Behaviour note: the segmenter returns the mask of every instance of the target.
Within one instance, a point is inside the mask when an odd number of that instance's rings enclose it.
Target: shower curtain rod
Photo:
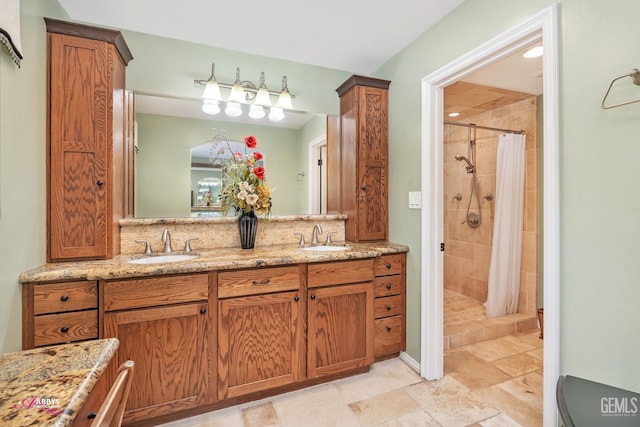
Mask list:
[[[472,123],[468,123],[450,122],[445,121],[444,124],[446,125],[450,125],[466,127],[487,130],[496,131],[517,134],[525,134],[525,130],[516,130],[506,129],[491,127],[477,125]]]

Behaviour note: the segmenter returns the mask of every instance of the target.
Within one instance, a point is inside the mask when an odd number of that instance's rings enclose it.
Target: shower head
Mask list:
[[[472,173],[474,171],[475,167],[467,157],[460,155],[455,155],[455,159],[458,161],[464,161],[466,162],[468,166],[466,168],[468,173]]]

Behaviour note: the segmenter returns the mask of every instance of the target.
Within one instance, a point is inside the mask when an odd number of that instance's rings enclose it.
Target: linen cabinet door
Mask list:
[[[135,370],[125,415],[125,422],[134,422],[191,408],[208,403],[212,399],[209,395],[212,383],[209,379],[207,349],[210,322],[207,303],[194,303],[181,305],[106,313],[104,317],[105,337],[114,337],[120,340],[120,344],[111,366],[117,367],[127,360],[134,360]]]
[[[300,300],[298,291],[286,292],[225,299],[219,301],[218,346],[218,373],[219,377],[218,398],[223,399],[251,393],[297,382],[301,377],[300,358],[302,337],[300,319]]]
[[[373,319],[374,321],[372,282],[345,285],[313,289],[309,289],[308,312],[308,356],[307,372],[310,379],[366,366],[374,363]]]

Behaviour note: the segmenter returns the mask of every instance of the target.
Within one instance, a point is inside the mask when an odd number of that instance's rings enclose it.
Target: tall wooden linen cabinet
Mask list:
[[[119,253],[119,220],[130,210],[129,203],[128,163],[132,162],[132,153],[127,147],[132,146],[128,108],[129,97],[125,89],[125,69],[132,56],[120,32],[45,18],[48,44],[47,189],[47,262],[81,259],[99,259],[110,258]]]
[[[390,81],[361,76],[353,75],[336,90],[340,98],[339,132],[328,132],[329,135],[337,134],[338,138],[332,137],[328,138],[328,188],[339,188],[339,198],[334,195],[328,198],[328,212],[346,214],[345,231],[345,239],[354,242],[388,240],[388,89]]]

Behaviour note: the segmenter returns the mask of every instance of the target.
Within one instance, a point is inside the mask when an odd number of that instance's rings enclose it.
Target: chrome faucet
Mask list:
[[[318,245],[318,235],[322,234],[322,228],[319,224],[315,224],[317,225],[314,225],[312,233],[312,239],[311,244],[314,246]]]
[[[161,242],[165,244],[164,251],[164,253],[170,253],[172,252],[171,243],[171,239],[170,234],[168,229],[164,229],[161,240]]]

